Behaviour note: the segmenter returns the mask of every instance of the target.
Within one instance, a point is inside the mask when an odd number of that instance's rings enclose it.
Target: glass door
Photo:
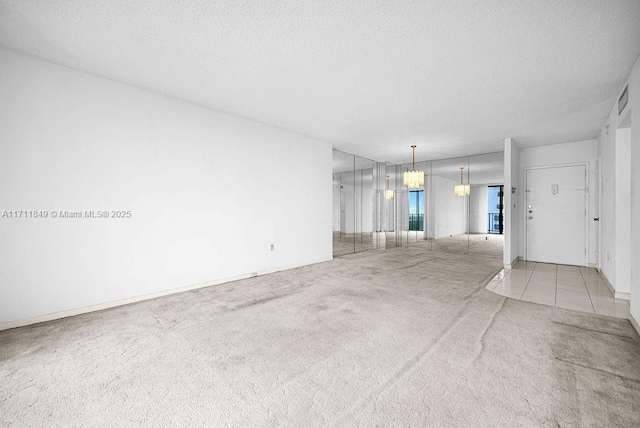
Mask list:
[[[498,185],[494,186],[488,186],[488,233],[503,234],[503,211],[504,207],[503,202],[503,185]]]
[[[421,190],[416,191],[409,191],[409,231],[424,231],[424,214],[423,210],[424,204],[424,192],[425,191]]]

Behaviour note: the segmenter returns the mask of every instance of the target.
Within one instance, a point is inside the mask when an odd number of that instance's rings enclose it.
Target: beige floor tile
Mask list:
[[[553,278],[549,278],[532,276],[529,280],[529,282],[543,284],[551,284],[555,286],[558,282]]]
[[[550,272],[540,272],[534,271],[530,279],[534,279],[538,281],[545,282],[549,282],[556,283],[557,281],[557,275],[554,274],[556,273]]]
[[[592,298],[597,298],[614,299],[614,295],[607,289],[600,289],[596,290],[592,289],[588,289],[589,293]]]
[[[557,283],[555,277],[548,277],[532,275],[530,279],[530,282],[540,283],[547,284],[552,284],[555,286]]]
[[[511,298],[562,308],[623,318],[629,318],[629,302],[624,300],[615,299],[606,283],[598,271],[592,268],[577,267],[520,261],[512,270],[505,270],[497,275],[487,287],[494,287],[493,292]]]
[[[582,277],[583,280],[590,282],[594,281],[599,282],[605,282],[604,278],[598,273],[596,274],[584,274],[583,272]]]
[[[556,307],[557,307],[579,311],[591,313],[596,313],[591,305],[582,305],[570,302],[556,302]]]
[[[596,270],[595,269],[591,270],[587,270],[581,269],[580,273],[581,273],[583,277],[593,277],[591,278],[601,277],[599,272]]]
[[[588,291],[593,294],[607,294],[613,296],[613,294],[608,287],[604,286],[592,285],[586,285]]]
[[[504,284],[500,284],[496,286],[496,287],[493,291],[493,292],[502,296],[508,297],[516,299],[520,299],[522,295],[524,289],[518,288],[505,287]]]
[[[558,275],[567,276],[569,276],[581,278],[584,276],[582,272],[579,270],[562,270],[558,269],[557,272]]]
[[[528,287],[524,290],[524,294],[543,294],[556,296],[556,290],[554,289],[550,289],[531,287],[533,286],[526,286]]]
[[[602,297],[597,297],[591,296],[591,301],[594,306],[599,305],[612,305],[612,306],[616,304],[616,302],[614,298]]]
[[[519,288],[523,291],[528,282],[528,279],[516,278],[512,277],[510,273],[502,280],[505,287],[506,288]]]
[[[557,286],[558,291],[562,289],[565,290],[578,291],[586,293],[589,292],[583,282],[582,284],[567,282],[562,282],[558,281]]]
[[[594,306],[595,312],[599,314],[623,318],[627,318],[629,315],[629,306],[625,304],[607,303],[598,303],[594,302]]]
[[[575,290],[562,288],[558,288],[557,293],[558,297],[563,297],[564,300],[572,298],[585,298],[589,299],[591,297],[590,296],[586,289],[582,290]]]
[[[607,284],[603,282],[604,281],[599,282],[592,280],[587,280],[586,279],[585,284],[588,288],[600,288],[608,290],[610,290],[610,289]]]
[[[535,269],[536,263],[534,262],[519,261],[517,264],[512,267],[512,269],[521,270],[531,270]]]
[[[594,307],[598,306],[599,307],[611,309],[616,308],[627,310],[631,307],[625,302],[620,300],[621,299],[616,299],[613,301],[594,300],[593,303]]]
[[[495,279],[491,281],[490,281],[485,288],[489,290],[489,291],[493,291],[496,287],[498,285],[501,283],[501,280],[497,280]]]
[[[517,297],[509,296],[504,293],[504,291],[498,287],[496,287],[492,292],[497,295],[503,296],[505,297],[509,297],[518,300],[518,298]]]
[[[557,275],[555,271],[549,270],[543,270],[536,268],[531,275],[534,276],[539,276],[545,278],[551,278],[555,279]]]
[[[607,291],[611,293],[611,291],[609,287],[604,284],[592,283],[588,283],[588,282],[584,285],[590,290],[602,290]]]
[[[573,275],[567,274],[563,275],[559,274],[557,276],[557,281],[559,282],[576,283],[585,284],[584,280],[583,280],[582,276],[578,275]]]
[[[577,275],[580,276],[581,272],[579,267],[571,266],[558,266],[557,268],[557,272],[560,276],[560,274]]]
[[[615,299],[613,294],[608,290],[604,289],[605,290],[602,289],[598,290],[588,290],[590,295],[593,299],[602,299],[613,300]]]
[[[595,313],[599,315],[604,315],[613,317],[618,318],[626,318],[628,319],[630,315],[628,311],[615,310],[613,311],[605,309],[600,309],[595,311]]]
[[[502,280],[505,276],[506,274],[504,269],[494,276],[496,277],[492,278],[495,280]]]
[[[531,271],[519,270],[510,270],[504,277],[509,276],[521,278],[528,278],[530,277],[532,273]]]
[[[582,297],[573,297],[569,298],[565,296],[556,296],[555,304],[558,306],[569,304],[592,307],[592,303],[588,296]]]
[[[537,281],[533,279],[529,281],[527,285],[527,289],[538,290],[538,291],[549,292],[556,292],[556,286],[555,282],[548,282],[537,280]]]
[[[558,293],[556,295],[556,301],[560,301],[571,302],[579,304],[587,305],[591,305],[592,301],[588,293],[575,292],[568,290],[558,290]]]
[[[532,292],[526,293],[526,291],[523,295],[521,300],[536,303],[542,304],[550,306],[554,306],[555,302],[555,295],[552,293],[546,293]]]

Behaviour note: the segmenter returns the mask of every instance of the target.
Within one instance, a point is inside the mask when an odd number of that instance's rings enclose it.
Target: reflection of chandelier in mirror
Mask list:
[[[404,185],[410,188],[418,188],[424,185],[424,171],[420,170],[416,170],[415,165],[415,151],[416,145],[410,145],[413,150],[413,163],[412,170],[404,172]]]
[[[389,188],[389,175],[386,175],[386,184],[385,199],[392,199],[394,195],[394,191],[390,189]]]
[[[454,191],[455,195],[460,196],[465,196],[470,194],[470,184],[463,184],[463,175],[464,167],[460,167],[460,184],[454,186]],[[469,178],[468,177],[467,182],[469,182]],[[467,169],[467,173],[468,175],[468,171]]]

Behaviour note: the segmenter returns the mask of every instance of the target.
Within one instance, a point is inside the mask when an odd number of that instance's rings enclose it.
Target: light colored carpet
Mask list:
[[[399,246],[412,245],[424,241],[423,232],[409,231],[403,231],[397,235],[393,232],[386,232],[378,237],[379,241],[374,242],[371,233],[356,234],[342,234],[334,232],[333,239],[333,256],[336,257],[385,247],[389,249]],[[504,235],[492,234],[463,234],[428,240],[427,244],[422,242],[423,247],[437,251],[462,254],[476,253],[498,257],[502,257],[504,244]]]
[[[462,234],[449,237],[438,238],[432,241],[432,249],[435,251],[440,251],[452,253],[469,254],[482,254],[497,257],[503,257],[504,239],[503,235],[493,234]]]
[[[500,257],[450,254],[426,250],[422,243],[395,249],[350,255],[325,263],[29,327],[0,332],[0,426],[220,426],[354,426],[640,426],[640,340],[628,321],[507,299],[485,290],[484,285],[501,267]]]

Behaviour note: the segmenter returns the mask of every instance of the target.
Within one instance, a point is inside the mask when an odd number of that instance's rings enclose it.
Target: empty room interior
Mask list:
[[[640,1],[375,1],[371,2],[175,1],[0,0],[0,426],[640,426],[640,167]]]

